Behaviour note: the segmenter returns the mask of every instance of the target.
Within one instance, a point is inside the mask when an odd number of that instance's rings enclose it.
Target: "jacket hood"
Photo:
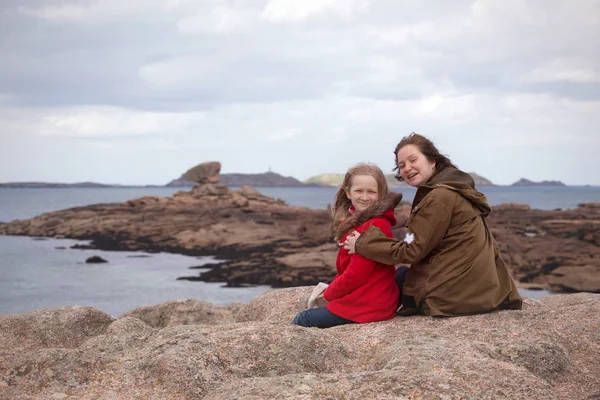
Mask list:
[[[336,240],[342,237],[347,231],[356,226],[364,223],[373,218],[380,217],[386,217],[390,222],[393,227],[397,222],[395,217],[394,210],[400,202],[402,198],[402,193],[389,192],[385,197],[362,212],[356,212],[340,223],[340,224],[335,230],[335,234]]]
[[[446,188],[455,191],[474,205],[484,216],[488,216],[491,210],[486,198],[484,194],[476,190],[473,178],[468,174],[453,167],[446,167],[433,176],[424,184],[419,186],[413,202],[413,207],[417,205],[427,193],[436,188]]]

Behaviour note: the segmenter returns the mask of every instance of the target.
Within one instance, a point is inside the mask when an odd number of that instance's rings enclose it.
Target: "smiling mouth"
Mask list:
[[[411,179],[419,173],[416,172],[411,174],[410,174],[406,177],[409,179]]]

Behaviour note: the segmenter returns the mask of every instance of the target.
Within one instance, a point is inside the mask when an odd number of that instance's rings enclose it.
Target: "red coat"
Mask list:
[[[373,261],[358,254],[350,254],[341,246],[336,261],[337,274],[324,293],[324,299],[329,302],[326,307],[329,311],[338,316],[359,323],[365,323],[386,320],[395,317],[395,311],[398,305],[399,295],[399,290],[395,282],[395,267]],[[393,209],[389,209],[382,216],[373,218],[353,229],[361,233],[372,225],[377,227],[389,237],[393,237],[391,227],[396,224]],[[346,239],[347,233],[341,240],[341,243]]]

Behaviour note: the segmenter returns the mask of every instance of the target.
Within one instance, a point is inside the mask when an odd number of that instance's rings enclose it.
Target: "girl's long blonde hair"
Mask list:
[[[383,172],[377,165],[369,163],[359,163],[348,170],[341,185],[336,193],[334,200],[334,205],[332,209],[333,225],[334,232],[336,232],[335,240],[339,240],[343,234],[338,233],[338,228],[343,220],[347,219],[350,214],[349,210],[352,205],[351,201],[345,193],[350,192],[353,177],[359,175],[366,175],[371,176],[377,181],[378,195],[379,200],[383,199],[388,194],[388,186],[386,178]]]

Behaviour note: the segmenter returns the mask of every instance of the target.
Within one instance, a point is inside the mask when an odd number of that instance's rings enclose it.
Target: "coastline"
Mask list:
[[[120,203],[99,204],[46,213],[30,219],[0,224],[0,234],[68,238],[91,241],[87,248],[110,251],[144,251],[150,253],[163,252],[193,256],[213,256],[216,261],[206,270],[180,276],[184,280],[211,282],[225,282],[226,287],[244,287],[250,285],[268,285],[275,288],[310,285],[331,279],[335,272],[335,255],[337,250],[329,234],[329,215],[326,210],[290,206],[279,200],[249,188],[235,191],[221,185],[200,187],[189,192],[179,191],[168,197],[144,197]],[[594,233],[599,208],[578,208],[563,210],[537,210],[525,205],[512,203],[495,206],[488,220],[505,259],[522,288],[541,287],[558,291],[577,290],[568,285],[563,288],[557,268],[570,267],[569,273],[584,273],[598,250]],[[404,201],[397,211],[399,223],[394,232],[397,238],[405,235],[403,226],[411,206]],[[557,252],[566,237],[570,242],[571,251]],[[301,189],[289,189],[290,192],[305,192]],[[515,189],[525,195],[529,192]]]

